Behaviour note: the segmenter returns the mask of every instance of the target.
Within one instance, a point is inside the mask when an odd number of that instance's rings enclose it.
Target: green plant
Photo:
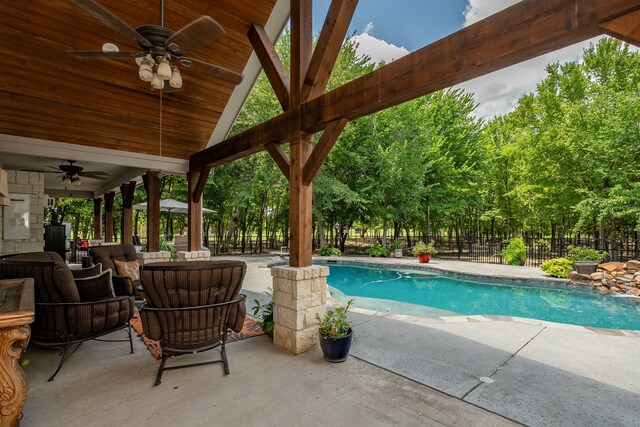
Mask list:
[[[550,251],[551,249],[551,244],[550,240],[546,239],[539,239],[534,243],[534,247],[539,248],[544,251]]]
[[[572,261],[566,258],[556,258],[546,261],[541,264],[540,268],[546,273],[554,277],[564,278],[568,278],[573,269]]]
[[[432,255],[436,255],[438,252],[436,248],[435,247],[433,242],[430,242],[427,244],[421,241],[418,241],[412,248],[411,250],[413,255],[417,256],[421,253],[429,253]]]
[[[610,255],[606,252],[587,247],[570,245],[567,247],[568,253],[568,259],[572,261],[593,261],[602,262],[606,260]]]
[[[160,235],[160,250],[163,251],[167,251],[171,253],[170,258],[171,256],[171,261],[177,261],[177,253],[175,248],[171,243],[167,241],[166,237],[164,235]]]
[[[259,319],[256,323],[263,331],[269,335],[273,334],[274,327],[273,310],[273,301],[272,299],[268,302],[264,304],[260,303],[257,299],[254,299],[255,304],[252,309],[253,313],[253,316]],[[264,293],[272,297],[274,291],[269,287]]]
[[[330,310],[326,312],[324,318],[322,318],[317,313],[315,317],[318,322],[320,333],[323,337],[339,338],[347,335],[351,326],[349,321],[347,319],[347,313],[354,301],[354,299],[350,299],[346,306],[336,308],[335,310]]]
[[[528,249],[524,242],[523,238],[515,238],[510,241],[508,246],[501,253],[502,257],[504,257],[506,263],[510,265],[522,265],[526,259],[527,249]]]
[[[323,246],[319,251],[319,255],[322,256],[341,256],[342,252],[338,248],[334,248],[330,246]]]
[[[385,247],[380,244],[376,244],[367,250],[367,254],[371,256],[386,257],[389,255],[390,251]]]
[[[398,240],[394,240],[394,249],[402,249],[402,242]]]

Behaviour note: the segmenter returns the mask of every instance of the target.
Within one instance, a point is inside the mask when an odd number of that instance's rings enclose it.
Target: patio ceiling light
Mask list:
[[[182,87],[182,78],[179,70],[177,66],[171,64],[170,60],[164,56],[158,56],[154,59],[150,54],[143,57],[135,58],[139,66],[139,76],[142,81],[150,82],[153,89],[163,89],[165,84],[164,81],[169,81],[169,85],[173,88],[178,89]]]
[[[79,175],[75,174],[73,175],[64,175],[62,179],[62,183],[65,185],[76,186],[80,186],[82,183]]]

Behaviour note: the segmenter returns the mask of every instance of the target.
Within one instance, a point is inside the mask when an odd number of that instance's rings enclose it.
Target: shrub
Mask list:
[[[568,259],[572,261],[595,261],[602,262],[606,260],[610,255],[606,252],[597,250],[589,247],[577,246],[570,245],[567,247],[568,253]]]
[[[422,241],[418,241],[412,248],[411,251],[414,256],[418,256],[421,253],[429,253],[432,255],[436,255],[438,252],[435,247],[433,242],[426,244]]]
[[[573,269],[572,261],[566,258],[556,258],[546,261],[541,264],[540,268],[546,273],[553,277],[564,278],[568,278]]]
[[[335,310],[329,310],[322,319],[319,314],[316,313],[315,317],[319,324],[320,334],[324,337],[339,338],[347,335],[350,327],[350,323],[347,319],[347,312],[355,300],[350,298],[346,306],[336,308]]]
[[[385,247],[380,244],[376,244],[367,250],[367,254],[371,256],[378,257],[386,257],[389,255],[390,251]]]
[[[526,259],[527,247],[524,242],[523,238],[515,238],[510,241],[508,246],[500,253],[504,258],[505,262],[510,265],[522,265]]]
[[[334,248],[329,246],[323,246],[319,251],[319,255],[322,256],[341,256],[342,252],[338,248]]]

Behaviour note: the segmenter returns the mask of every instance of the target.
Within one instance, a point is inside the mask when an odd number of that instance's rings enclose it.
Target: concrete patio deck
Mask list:
[[[58,360],[54,352],[30,348],[27,354],[33,364],[26,369],[30,388],[23,425],[256,425],[403,425],[509,425],[512,420],[533,426],[640,426],[640,365],[636,362],[640,349],[640,333],[589,329],[528,319],[515,319],[492,316],[460,316],[442,319],[351,313],[356,335],[350,357],[346,363],[334,365],[324,362],[318,350],[295,358],[272,346],[266,336],[228,344],[231,374],[225,378],[219,365],[167,372],[160,387],[152,386],[158,364],[137,340],[135,355],[129,355],[126,344],[89,342],[74,354],[53,383],[45,383]],[[250,305],[271,283],[270,269],[263,267],[271,258],[245,257],[249,267],[244,287]],[[502,266],[464,263],[467,269],[500,271]],[[508,270],[512,277],[540,274],[525,267]],[[494,383],[483,383],[479,377],[490,377]],[[205,358],[217,355],[205,353],[191,358]],[[440,269],[453,265],[439,260]]]

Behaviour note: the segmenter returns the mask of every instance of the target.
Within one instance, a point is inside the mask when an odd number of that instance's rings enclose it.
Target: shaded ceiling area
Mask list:
[[[38,0],[27,2],[0,1],[2,21],[0,28],[0,64],[3,70],[3,78],[0,82],[0,134],[10,135],[183,159],[205,148],[236,86],[191,69],[182,69],[183,89],[160,96],[160,91],[151,91],[149,84],[139,79],[137,66],[133,58],[114,60],[84,60],[70,56],[66,50],[99,50],[106,41],[116,44],[121,51],[140,50],[135,42],[100,22],[68,0]],[[247,0],[185,1],[169,0],[165,2],[164,25],[175,31],[202,15],[211,15],[224,29],[227,35],[210,44],[193,49],[188,56],[220,66],[237,73],[242,73],[253,50],[246,34],[252,22],[264,27],[272,13],[277,0]],[[145,1],[99,0],[101,4],[133,28],[143,25],[159,23],[159,1]]]

